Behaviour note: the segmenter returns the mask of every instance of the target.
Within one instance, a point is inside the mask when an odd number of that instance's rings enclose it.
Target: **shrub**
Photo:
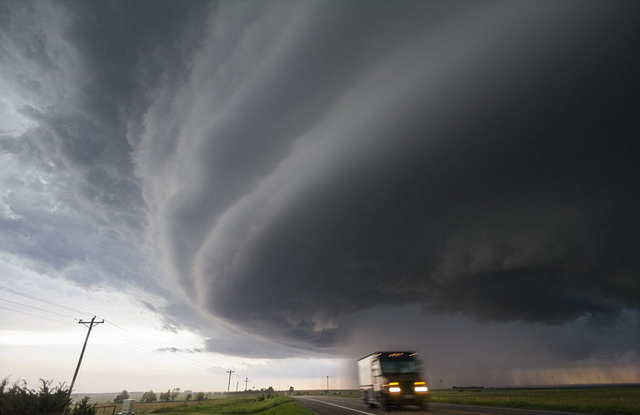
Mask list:
[[[97,411],[96,404],[89,404],[89,396],[85,396],[79,403],[76,403],[74,408],[71,413],[71,415],[95,415]],[[127,397],[128,399],[128,394]]]
[[[41,384],[39,391],[29,389],[25,381],[18,380],[8,389],[8,378],[5,378],[0,384],[0,415],[12,415],[16,414],[25,415],[42,415],[40,414],[54,415],[63,414],[71,402],[70,391],[64,384],[60,384],[56,387],[51,388],[52,381],[47,381],[40,378]]]

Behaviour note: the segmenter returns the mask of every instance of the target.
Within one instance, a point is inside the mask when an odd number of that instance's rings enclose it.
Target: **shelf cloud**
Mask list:
[[[91,268],[102,282],[122,287],[132,283],[178,301],[181,297],[241,338],[250,334],[260,346],[234,350],[249,357],[278,356],[297,350],[337,350],[349,342],[341,324],[370,309],[413,305],[427,315],[463,315],[481,322],[521,323],[557,327],[581,322],[580,331],[615,323],[640,310],[640,102],[638,2],[332,2],[200,2],[17,2],[0,5],[3,102],[26,125],[22,131],[3,129],[0,143],[3,159],[11,160],[1,177],[5,186],[0,213],[1,247],[34,269],[80,282]],[[213,337],[206,343],[207,350],[230,352],[229,341]],[[587,347],[557,352],[570,360],[594,354]],[[266,350],[279,343],[286,353]]]

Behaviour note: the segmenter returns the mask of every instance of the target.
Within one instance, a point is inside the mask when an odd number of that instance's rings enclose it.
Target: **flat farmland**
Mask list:
[[[640,386],[631,386],[627,387],[570,388],[516,389],[468,389],[436,390],[431,392],[431,402],[436,403],[533,409],[596,414],[616,414],[635,415],[640,414]]]
[[[430,393],[431,413],[437,413],[463,409],[469,412],[470,408],[458,407],[454,405],[467,405],[481,407],[498,407],[516,409],[531,409],[589,414],[624,415],[640,415],[640,386],[623,387],[547,388],[526,389],[516,388],[432,390]],[[144,403],[136,402],[134,408],[136,415],[160,413],[173,415],[182,414],[243,414],[247,413],[258,414],[309,414],[301,404],[305,397],[331,399],[343,406],[352,406],[349,401],[357,403],[355,407],[359,412],[378,413],[378,410],[370,410],[359,400],[360,392],[344,390],[337,396],[319,391],[309,391],[297,392],[295,397],[298,402],[293,402],[288,396],[258,401],[258,394],[241,397],[226,398],[221,396],[202,402],[186,401]],[[120,404],[113,413],[113,406],[98,410],[97,415],[105,415],[120,412]],[[417,412],[416,408],[407,408],[411,412]],[[98,403],[99,408],[107,403]]]
[[[192,402],[178,401],[172,402],[134,403],[134,411],[136,415],[157,414],[175,415],[196,414],[232,414],[236,415],[247,414],[282,415],[313,415],[313,413],[305,409],[303,405],[288,397],[279,397],[263,400],[259,400],[252,398],[223,398],[197,402]],[[98,408],[97,415],[119,413],[121,405],[119,404],[114,412],[113,405],[109,404],[101,405],[99,403]]]

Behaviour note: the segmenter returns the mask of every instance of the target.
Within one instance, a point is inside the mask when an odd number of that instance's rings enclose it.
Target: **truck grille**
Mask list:
[[[413,394],[414,392],[414,382],[412,381],[401,381],[403,382],[399,382],[403,394]]]

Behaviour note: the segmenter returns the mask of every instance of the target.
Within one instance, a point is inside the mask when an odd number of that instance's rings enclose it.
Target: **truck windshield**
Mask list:
[[[382,371],[383,373],[387,374],[391,373],[395,374],[400,373],[415,373],[419,372],[420,368],[418,362],[414,360],[409,360],[399,361],[393,360],[395,361],[381,361]]]

